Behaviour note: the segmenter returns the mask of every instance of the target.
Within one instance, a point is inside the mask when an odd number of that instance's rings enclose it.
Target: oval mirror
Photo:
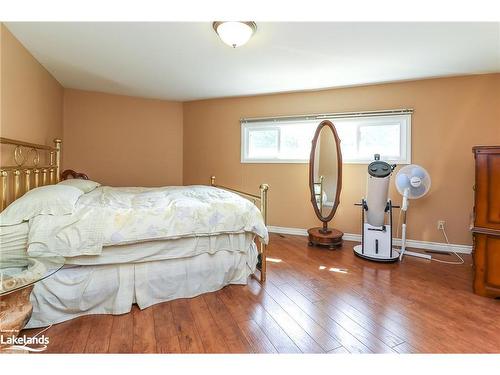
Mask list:
[[[310,244],[314,244],[331,246],[339,246],[343,233],[334,229],[328,228],[328,222],[332,220],[338,207],[342,180],[342,159],[339,139],[334,125],[331,121],[325,120],[320,123],[317,128],[313,139],[309,167],[309,183],[311,195],[311,201],[315,212],[319,220],[323,222],[322,228],[310,228],[309,235]],[[318,236],[311,236],[311,233],[316,233]],[[320,241],[315,237],[320,236]]]

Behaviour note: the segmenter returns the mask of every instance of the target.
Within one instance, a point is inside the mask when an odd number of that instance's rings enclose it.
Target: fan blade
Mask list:
[[[422,196],[426,193],[426,187],[423,185],[418,186],[420,187],[411,187],[409,193],[409,198],[412,199],[420,198]]]
[[[406,188],[410,188],[411,186],[409,177],[405,174],[403,173],[399,173],[396,177],[396,186],[399,192],[402,194]]]
[[[426,171],[426,170],[421,167],[417,166],[415,166],[411,171],[411,177],[416,176],[414,177],[418,177],[423,180],[428,175]]]

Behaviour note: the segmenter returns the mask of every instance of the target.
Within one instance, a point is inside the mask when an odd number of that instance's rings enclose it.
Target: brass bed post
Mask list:
[[[7,197],[8,193],[7,186],[7,179],[8,175],[7,171],[2,170],[0,176],[1,174],[1,180],[2,192],[0,206],[0,211],[2,211],[7,205]]]
[[[42,184],[43,186],[47,185],[47,168],[43,168],[42,171]]]
[[[60,177],[61,157],[61,148],[62,140],[57,138],[53,140],[55,141],[54,142],[56,151],[55,150],[56,156],[56,183],[60,182]]]
[[[252,200],[255,204],[256,200],[260,200],[260,209],[263,219],[264,223],[267,227],[268,196],[269,185],[264,183],[260,185],[260,195],[257,195],[241,191],[216,184],[216,177],[211,175],[210,180],[210,186],[216,187],[233,192],[247,198]],[[260,243],[261,266],[260,273],[260,282],[262,283],[266,281],[266,264],[267,252],[266,254],[267,246],[261,240]]]
[[[31,186],[31,170],[29,169],[27,169],[24,171],[25,175],[25,183],[24,192],[28,192],[30,190]]]
[[[40,182],[39,178],[40,170],[38,169],[34,169],[34,187],[36,188],[40,186]]]
[[[20,172],[17,168],[13,173],[14,175],[14,199],[18,199],[20,196],[21,195],[20,190]]]
[[[49,168],[49,184],[54,184],[54,168],[50,167],[52,168]]]

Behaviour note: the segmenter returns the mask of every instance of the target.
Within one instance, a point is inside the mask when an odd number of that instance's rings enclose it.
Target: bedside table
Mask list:
[[[31,317],[32,309],[32,305],[30,301],[30,295],[35,283],[49,277],[63,267],[64,263],[64,257],[53,255],[49,255],[42,257],[16,256],[11,256],[7,253],[0,253],[0,352],[12,350],[10,342],[15,339]]]

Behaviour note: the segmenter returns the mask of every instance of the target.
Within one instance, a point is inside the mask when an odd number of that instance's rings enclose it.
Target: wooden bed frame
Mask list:
[[[61,155],[62,139],[54,139],[54,146],[48,146],[0,137],[0,144],[13,146],[14,165],[0,165],[0,185],[1,191],[0,212],[4,209],[13,201],[31,189],[46,185],[56,184],[60,181],[70,178],[89,179],[88,175],[69,169],[61,172]],[[211,175],[210,182],[211,186],[230,191],[252,201],[260,210],[265,224],[267,227],[268,196],[269,184],[260,184],[260,194],[258,195],[241,191],[216,184],[216,177]],[[259,255],[260,271],[260,278],[256,278],[262,283],[266,281],[266,244],[260,241]],[[41,153],[45,153],[47,162],[40,166]],[[6,150],[0,150],[4,154]]]

